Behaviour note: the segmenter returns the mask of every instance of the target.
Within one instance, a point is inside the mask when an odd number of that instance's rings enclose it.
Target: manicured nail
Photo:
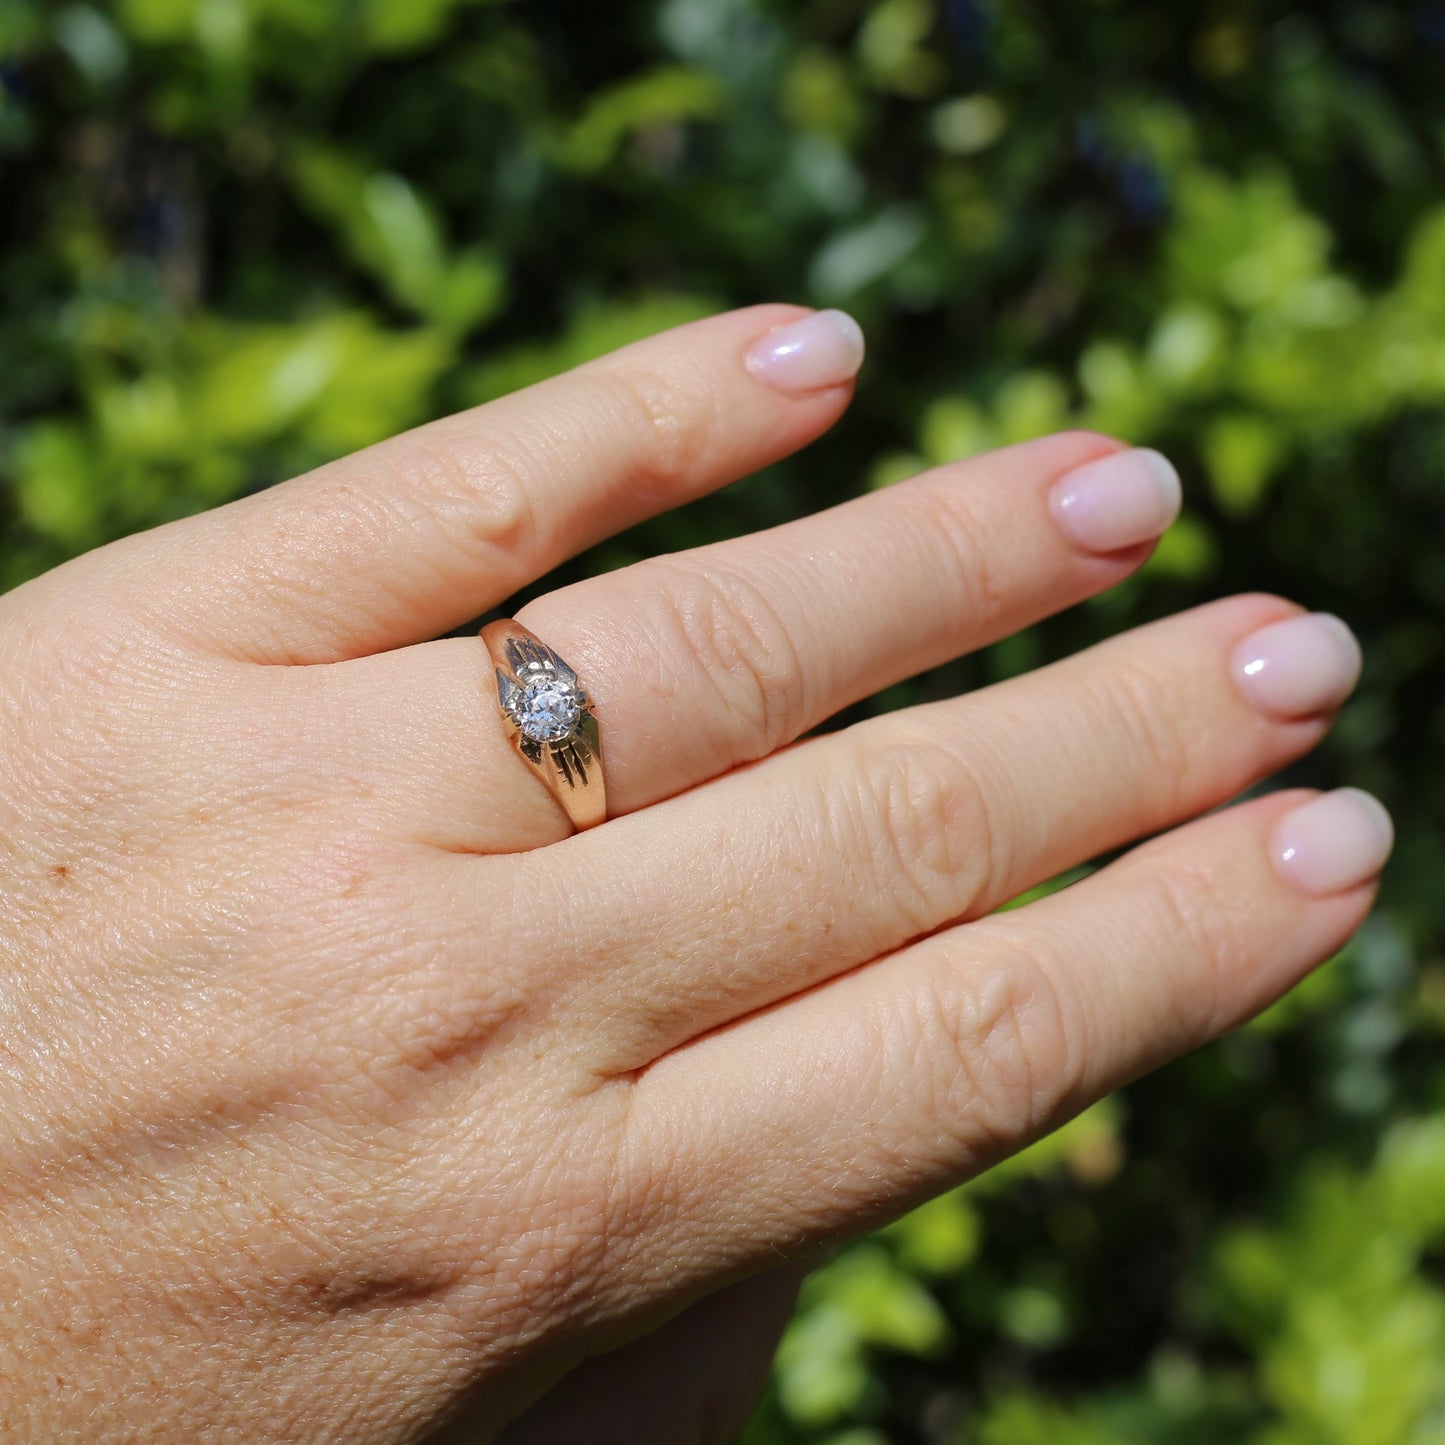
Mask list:
[[[1162,534],[1178,516],[1182,502],[1182,490],[1177,471],[1163,455],[1150,449],[1131,449],[1083,465],[1057,479],[1049,494],[1049,507],[1058,527],[1073,544],[1092,553],[1109,553],[1153,539]]]
[[[1286,619],[1253,632],[1236,644],[1231,656],[1231,670],[1245,696],[1261,711],[1283,718],[1301,718],[1334,710],[1351,693],[1359,677],[1362,660],[1359,644],[1345,623],[1331,614],[1318,613]]]
[[[857,322],[845,312],[833,309],[820,311],[771,331],[754,343],[746,354],[745,363],[751,374],[784,393],[806,393],[845,383],[857,374],[864,356],[864,336]]]
[[[1343,788],[1316,798],[1289,812],[1275,826],[1271,841],[1271,854],[1276,867],[1288,882],[1307,895],[1321,897],[1349,890],[1375,877],[1383,867],[1393,845],[1393,825],[1387,810],[1371,795],[1355,788]]]

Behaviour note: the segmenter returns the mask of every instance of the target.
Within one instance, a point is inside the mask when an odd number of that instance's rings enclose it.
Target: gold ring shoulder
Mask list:
[[[591,703],[575,672],[559,655],[519,623],[506,618],[483,626],[480,637],[488,649],[496,679],[498,708],[516,750],[550,790],[579,832],[606,820],[606,799],[598,722]],[[544,671],[554,675],[574,689],[581,707],[577,721],[567,736],[550,742],[528,738],[506,707],[508,697],[520,690],[526,677]]]

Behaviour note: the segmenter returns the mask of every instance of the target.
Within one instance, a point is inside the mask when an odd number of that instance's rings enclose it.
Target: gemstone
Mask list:
[[[581,715],[581,700],[576,690],[568,683],[552,675],[543,675],[525,680],[512,700],[509,710],[524,736],[535,742],[555,742],[569,735],[574,729]]]

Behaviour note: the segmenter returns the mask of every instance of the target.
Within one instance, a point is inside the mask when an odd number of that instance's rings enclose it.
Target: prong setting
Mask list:
[[[497,691],[504,711],[528,743],[537,749],[543,746],[559,747],[575,735],[587,706],[587,696],[578,685],[577,675],[551,648],[522,636],[507,641],[507,661],[512,668],[512,676],[497,668]]]
[[[606,816],[605,787],[602,776],[598,722],[575,671],[553,651],[519,624],[505,619],[482,628],[482,637],[491,653],[501,713],[513,730],[513,741],[520,755],[539,773],[579,830],[600,824]]]
[[[546,659],[530,659],[517,668],[515,682],[499,672],[499,694],[505,711],[527,741],[536,744],[558,745],[573,736],[586,706],[586,698],[579,688]]]

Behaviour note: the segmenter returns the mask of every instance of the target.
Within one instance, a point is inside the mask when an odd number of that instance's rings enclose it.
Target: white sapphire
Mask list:
[[[581,715],[581,704],[577,691],[566,682],[551,674],[530,678],[523,682],[509,709],[523,735],[533,742],[554,742],[570,735]]]

